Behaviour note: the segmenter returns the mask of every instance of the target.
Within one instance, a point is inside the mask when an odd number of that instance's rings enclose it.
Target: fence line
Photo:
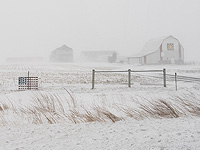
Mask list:
[[[183,76],[179,75],[176,72],[173,76],[173,74],[166,74],[166,69],[160,70],[132,70],[130,69],[122,71],[109,71],[101,70],[97,71],[93,69],[92,72],[92,89],[94,89],[95,79],[95,73],[121,73],[119,72],[124,73],[128,73],[128,87],[131,87],[131,73],[142,72],[162,72],[162,76],[164,77],[158,76],[154,76],[148,75],[148,77],[158,78],[159,79],[163,79],[163,84],[165,88],[166,86],[166,81],[174,81],[175,83],[175,88],[177,91],[178,87],[178,81],[187,82],[200,83],[200,78],[194,77]],[[141,76],[143,76],[142,74]]]
[[[176,75],[180,78],[177,79],[180,81],[195,81],[200,82],[200,78],[192,77],[184,76]],[[175,77],[175,75],[171,74],[166,74],[167,81],[174,81]],[[148,75],[148,77],[156,78],[160,79],[163,77],[157,76]],[[139,74],[142,76],[146,76],[147,75],[143,75]],[[161,73],[160,75],[162,75]]]
[[[132,70],[130,69],[131,72],[163,72],[163,70]],[[97,71],[95,69],[95,72],[100,73],[104,73],[108,72],[106,73],[114,72],[112,73],[119,72],[128,72],[129,70],[129,69],[125,71],[105,71],[103,70],[99,71],[101,70]],[[93,68],[93,70],[94,70],[94,69]]]
[[[176,75],[168,74],[167,73],[168,80],[174,81],[175,83],[175,87],[177,92],[178,86],[178,81],[186,82],[195,83],[200,83],[200,78],[195,77],[181,76],[176,73],[174,74]]]
[[[92,89],[94,89],[95,79],[95,73],[128,73],[128,86],[130,89],[131,85],[131,72],[163,72],[163,84],[165,88],[166,86],[166,69],[160,70],[133,70],[129,69],[124,71],[108,71],[102,70],[96,71],[94,68],[92,71]]]
[[[167,81],[171,81],[175,82],[175,86],[176,92],[178,89],[178,81],[184,82],[195,83],[200,83],[200,78],[194,77],[185,76],[179,75],[176,73],[174,75],[172,74],[166,74]],[[156,78],[160,79],[163,77],[157,76],[149,76],[148,74],[148,77]]]
[[[178,88],[177,81],[177,73],[175,73],[175,86],[176,92]]]
[[[95,72],[100,73],[109,73],[122,72],[128,72],[126,71],[96,71],[95,69]]]
[[[200,78],[193,77],[183,76],[178,75],[178,80],[181,81],[195,81],[200,82]],[[174,75],[170,74],[167,74],[167,75],[170,79],[174,78]]]

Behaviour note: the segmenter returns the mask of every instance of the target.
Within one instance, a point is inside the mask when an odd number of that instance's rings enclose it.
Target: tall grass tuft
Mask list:
[[[189,92],[180,96],[173,96],[169,98],[165,99],[157,98],[159,99],[148,99],[144,97],[138,97],[141,99],[139,100],[133,98],[131,99],[125,98],[122,102],[120,95],[120,100],[116,99],[117,103],[108,99],[103,96],[98,98],[98,103],[92,104],[88,104],[76,99],[76,98],[70,91],[66,90],[69,97],[61,97],[56,94],[45,93],[39,92],[35,94],[32,98],[32,104],[25,106],[17,106],[13,104],[10,99],[7,103],[0,102],[0,125],[15,124],[23,123],[23,122],[31,124],[54,124],[62,122],[74,123],[75,124],[89,122],[105,122],[109,121],[113,123],[119,121],[124,120],[127,118],[132,118],[136,120],[139,120],[147,118],[175,118],[187,116],[195,116],[200,117],[200,102],[197,96]],[[13,119],[8,119],[11,114],[14,116]]]

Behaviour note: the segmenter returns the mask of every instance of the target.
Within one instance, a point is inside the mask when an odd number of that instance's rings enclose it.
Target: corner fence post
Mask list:
[[[166,87],[166,69],[164,67],[163,72],[163,77],[164,87]]]
[[[175,73],[175,86],[177,92],[177,73]]]
[[[92,73],[92,89],[94,89],[94,85],[95,75],[95,70],[93,68]]]
[[[130,89],[131,85],[131,69],[128,69],[128,86]]]

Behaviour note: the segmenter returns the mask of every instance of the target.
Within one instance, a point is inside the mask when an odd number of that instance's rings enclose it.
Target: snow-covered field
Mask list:
[[[72,64],[28,64],[24,65],[20,64],[4,64],[0,65],[0,112],[1,140],[0,149],[102,149],[198,149],[200,146],[200,129],[199,125],[200,121],[200,82],[178,82],[178,91],[176,91],[174,81],[167,81],[167,88],[163,87],[162,73],[132,73],[131,78],[131,88],[128,88],[128,73],[97,73],[95,77],[95,89],[91,89],[92,69],[99,70],[119,70],[121,71],[130,69],[135,70],[161,70],[166,67],[167,74],[179,73],[178,75],[194,77],[200,78],[200,65],[176,65],[136,66],[120,64],[82,64],[74,63]],[[19,91],[17,77],[26,76],[29,70],[31,76],[39,76],[39,90]]]

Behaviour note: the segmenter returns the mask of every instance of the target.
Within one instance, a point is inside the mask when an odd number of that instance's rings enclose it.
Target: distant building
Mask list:
[[[139,53],[130,57],[128,57],[128,63],[133,64],[180,64],[184,62],[184,49],[179,40],[175,38],[172,36],[166,36],[164,37],[153,39],[149,41],[144,45],[143,50]]]
[[[114,51],[83,51],[81,54],[81,61],[90,62],[109,62],[113,63],[111,62],[116,62],[117,57],[117,53]]]
[[[44,58],[40,57],[10,57],[6,59],[6,62],[11,63],[39,63],[44,62]]]
[[[73,49],[65,45],[64,45],[60,47],[51,52],[50,59],[51,62],[73,62]]]
[[[127,64],[128,63],[127,58],[127,56],[123,56],[119,55],[117,57],[117,63],[126,63]]]

